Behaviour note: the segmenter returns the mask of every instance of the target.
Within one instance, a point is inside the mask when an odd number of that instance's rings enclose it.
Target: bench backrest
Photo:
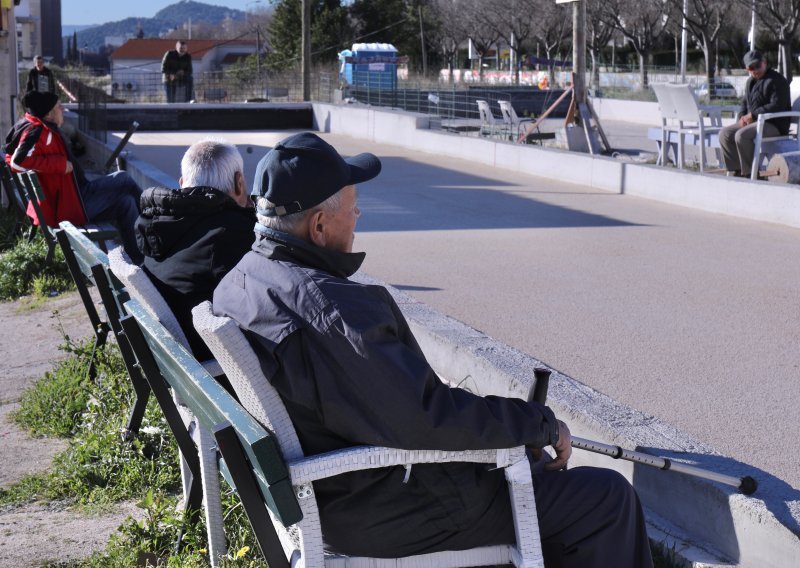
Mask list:
[[[288,471],[273,436],[234,399],[155,318],[151,313],[135,300],[125,302],[125,311],[129,315],[122,320],[135,354],[145,369],[150,362],[155,364],[161,376],[204,427],[212,433],[231,426],[246,456],[250,471],[258,485],[265,505],[286,527],[297,522],[303,517],[291,484]],[[232,485],[237,486],[237,477],[241,472],[232,471],[224,462],[220,469]],[[136,325],[131,325],[132,319]]]
[[[183,346],[188,348],[188,341],[174,314],[164,298],[143,269],[129,260],[121,248],[117,248],[109,253],[109,259],[111,270],[121,281],[127,289],[129,294],[153,314],[166,328],[172,336],[180,342]]]
[[[4,161],[0,160],[0,179],[10,206],[12,206],[20,219],[26,216],[27,204],[27,197],[24,189],[18,182],[17,178],[13,174],[8,164]]]
[[[80,270],[87,279],[94,283],[92,267],[97,265],[108,266],[110,262],[107,254],[103,251],[78,228],[68,221],[64,221],[59,224],[59,229],[68,240],[69,246]]]

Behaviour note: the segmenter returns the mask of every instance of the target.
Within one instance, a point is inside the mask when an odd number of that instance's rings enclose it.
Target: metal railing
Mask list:
[[[188,81],[178,86],[176,102],[190,102],[215,103],[257,101],[302,101],[302,82],[299,73],[270,73],[263,69],[234,69],[230,70],[197,73]],[[110,74],[101,75],[88,70],[70,70],[68,83],[84,85],[101,91],[109,102],[144,103],[167,103],[167,91],[161,72],[144,70],[114,71]],[[319,72],[312,75],[311,93],[314,99],[331,103],[338,79],[335,73]]]

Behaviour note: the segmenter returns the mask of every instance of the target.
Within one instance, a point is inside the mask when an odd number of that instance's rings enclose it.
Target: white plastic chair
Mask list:
[[[520,118],[517,114],[510,101],[502,100],[498,101],[504,121],[510,135],[512,131],[515,132],[514,141],[519,137],[522,124],[533,122],[531,118]]]
[[[762,163],[769,160],[775,153],[782,153],[800,150],[800,92],[792,91],[792,110],[778,113],[766,113],[758,116],[756,136],[754,140],[754,156],[751,168],[751,179],[756,180]],[[788,116],[792,121],[789,134],[775,137],[763,137],[763,130],[766,120]]]
[[[721,113],[723,109],[719,107],[699,105],[695,94],[690,85],[686,84],[665,84],[664,86],[670,94],[675,113],[674,117],[678,123],[678,162],[679,168],[683,169],[685,164],[685,150],[686,136],[690,136],[699,145],[701,157],[700,162],[700,171],[704,173],[706,165],[706,149],[709,144],[711,135],[718,134],[721,129]],[[719,149],[716,155],[721,162],[721,155]],[[710,121],[706,125],[706,119]]]
[[[226,554],[226,550],[219,484],[219,473],[213,436],[203,428],[190,426],[195,419],[179,398],[175,396],[175,403],[188,430],[192,431],[200,459],[201,477],[209,544],[209,555],[213,567],[217,566],[220,558]],[[187,339],[171,309],[143,269],[130,261],[121,247],[117,247],[108,252],[110,271],[119,279],[131,297],[135,299],[162,324],[173,337],[184,347],[191,352]],[[181,468],[184,500],[188,499],[191,478],[191,472],[185,460],[181,456]],[[207,372],[215,377],[222,375],[222,369],[215,359],[201,363]]]
[[[304,456],[295,429],[279,395],[263,374],[258,358],[244,335],[232,319],[214,316],[210,302],[204,302],[193,309],[195,327],[225,371],[243,407],[274,434],[289,468],[291,479],[303,513],[303,520],[288,528],[272,519],[287,558],[293,567],[320,568],[392,567],[397,568],[492,566],[512,563],[518,567],[540,568],[543,564],[530,467],[523,448],[469,451],[407,450],[361,446],[315,456]],[[395,559],[381,559],[346,557],[325,553],[317,504],[312,486],[313,481],[361,469],[433,462],[467,462],[494,463],[506,469],[515,520],[517,544],[486,547],[463,551],[447,551]]]
[[[678,129],[674,122],[676,119],[676,110],[672,98],[671,92],[666,84],[653,83],[651,87],[655,94],[657,99],[661,116],[661,139],[659,147],[659,153],[657,165],[667,166],[669,147],[674,145],[671,141],[671,133],[677,134]],[[676,162],[678,161],[677,148],[675,154]]]
[[[481,136],[487,136],[492,137],[499,135],[507,134],[505,125],[494,117],[488,102],[484,100],[476,100],[481,121],[480,131],[479,132]]]

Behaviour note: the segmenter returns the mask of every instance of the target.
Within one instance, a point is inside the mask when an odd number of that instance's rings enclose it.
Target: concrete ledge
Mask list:
[[[601,190],[632,195],[720,214],[800,228],[800,187],[796,186],[692,172],[650,165],[630,163],[610,158],[475,137],[462,136],[429,129],[429,117],[425,115],[351,105],[342,106],[313,103],[314,125],[318,130],[460,159],[563,182],[573,183]],[[658,117],[648,124],[659,123]],[[655,103],[638,103],[642,105],[655,105]],[[624,101],[626,106],[636,102]]]
[[[107,129],[125,131],[133,120],[139,121],[142,130],[157,131],[188,130],[273,130],[303,128],[310,129],[312,124],[311,103],[179,103],[119,104],[115,103],[106,105]],[[81,111],[78,104],[64,105],[77,114]]]
[[[733,461],[671,426],[615,401],[552,368],[548,403],[558,415],[565,417],[575,435],[658,455],[736,477],[751,475],[759,481],[759,490],[751,497],[740,495],[733,488],[701,479],[578,450],[573,453],[572,466],[591,465],[615,469],[627,477],[637,489],[647,511],[651,537],[662,539],[667,550],[697,566],[786,567],[800,565],[800,503],[796,489],[752,466]],[[507,346],[435,310],[400,291],[375,280],[362,272],[352,278],[361,282],[386,286],[400,306],[428,360],[444,380],[483,395],[491,394],[526,398],[534,383],[533,372],[536,367],[549,367],[537,359]]]

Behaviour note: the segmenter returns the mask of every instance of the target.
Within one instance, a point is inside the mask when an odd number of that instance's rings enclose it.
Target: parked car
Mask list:
[[[715,83],[715,92],[712,98],[736,98],[737,96],[736,90],[734,86],[726,82],[719,81]],[[695,90],[696,95],[700,98],[709,98],[709,88],[708,83],[701,83]]]

